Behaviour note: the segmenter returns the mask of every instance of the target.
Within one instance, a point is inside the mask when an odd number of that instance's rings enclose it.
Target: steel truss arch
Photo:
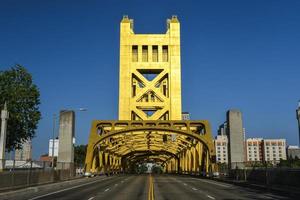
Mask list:
[[[215,156],[215,152],[209,124],[206,120],[188,121],[179,120],[173,121],[163,121],[159,120],[153,121],[122,121],[95,121],[92,123],[86,159],[86,171],[94,173],[112,173],[123,172],[128,169],[128,163],[133,162],[138,162],[146,160],[160,160],[166,172],[187,173],[206,173],[211,171]]]

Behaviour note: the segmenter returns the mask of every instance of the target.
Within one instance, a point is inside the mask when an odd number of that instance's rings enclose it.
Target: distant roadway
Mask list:
[[[208,179],[204,179],[187,176],[165,175],[148,175],[123,175],[104,177],[87,178],[79,183],[58,188],[55,189],[39,190],[20,196],[16,192],[15,200],[21,199],[42,200],[77,200],[98,200],[96,199],[105,200],[178,200],[216,200],[221,199],[225,200],[234,199],[256,199],[260,200],[267,199],[289,199],[289,198],[265,191],[236,186],[231,184],[219,182]]]

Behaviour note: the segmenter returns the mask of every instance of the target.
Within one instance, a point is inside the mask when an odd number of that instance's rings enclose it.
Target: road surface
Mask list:
[[[20,196],[16,192],[15,200],[21,199],[40,200],[90,200],[154,200],[195,200],[216,200],[221,199],[225,200],[232,199],[256,199],[260,200],[267,199],[290,199],[286,197],[264,191],[241,187],[226,183],[219,182],[207,179],[203,179],[187,176],[165,175],[120,175],[118,176],[87,178],[86,180],[76,184],[63,187],[53,190],[52,189],[33,192]]]

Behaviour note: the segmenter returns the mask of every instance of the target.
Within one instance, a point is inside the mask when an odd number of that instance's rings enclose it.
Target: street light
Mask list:
[[[55,136],[56,120],[56,114],[54,114],[53,117],[53,127],[52,142],[52,168],[54,168],[54,152],[55,140]],[[72,111],[76,111],[76,110],[68,109],[62,109],[64,110],[60,111],[60,115],[66,112]],[[82,111],[80,112],[87,111],[87,109],[85,108],[80,108],[78,109],[77,110],[78,111]]]

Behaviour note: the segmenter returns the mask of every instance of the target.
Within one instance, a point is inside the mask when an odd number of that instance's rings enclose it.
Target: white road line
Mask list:
[[[115,186],[118,186],[118,184],[115,184]]]
[[[209,195],[206,196],[211,199],[215,199],[215,198]]]
[[[92,184],[96,182],[97,182],[101,181],[106,180],[111,178],[104,178],[106,179],[101,179],[91,182],[79,185],[64,189],[53,192],[43,195],[39,196],[29,199],[30,200],[34,200],[49,196],[55,194],[66,191],[77,188],[87,185]]]
[[[202,179],[196,178],[192,178],[190,179],[196,180],[207,183],[217,185],[219,186],[228,188],[232,186],[232,185],[227,184],[223,184],[215,182]]]
[[[196,191],[197,190],[199,189],[193,187],[192,189]]]
[[[103,191],[106,192],[110,190],[110,188],[108,188]]]
[[[188,184],[184,183],[182,183],[186,186]]]
[[[96,197],[91,197],[87,200],[91,200],[95,198]]]
[[[121,181],[121,183],[124,183],[124,181]]]

